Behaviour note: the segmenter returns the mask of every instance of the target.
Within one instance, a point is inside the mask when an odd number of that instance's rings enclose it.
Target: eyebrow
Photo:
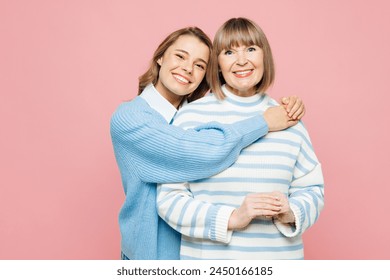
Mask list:
[[[181,49],[175,49],[175,51],[178,51],[186,54],[189,55],[189,52],[186,51]],[[200,60],[202,62],[206,64],[207,67],[208,63],[204,60],[205,59],[199,58],[197,59]]]

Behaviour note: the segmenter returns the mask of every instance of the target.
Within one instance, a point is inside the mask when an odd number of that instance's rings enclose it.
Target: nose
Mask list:
[[[247,61],[246,53],[241,51],[239,52],[237,52],[237,58],[236,63],[239,65],[244,65],[246,64],[248,60]]]
[[[190,75],[192,74],[193,68],[191,63],[189,62],[184,62],[182,66],[182,69]]]

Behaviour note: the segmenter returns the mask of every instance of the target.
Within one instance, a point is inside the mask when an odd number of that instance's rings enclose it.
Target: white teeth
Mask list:
[[[181,76],[177,75],[173,75],[176,79],[180,81],[185,83],[189,83],[189,81]]]
[[[244,75],[252,71],[250,70],[246,70],[248,71],[244,71],[234,72],[239,75]]]

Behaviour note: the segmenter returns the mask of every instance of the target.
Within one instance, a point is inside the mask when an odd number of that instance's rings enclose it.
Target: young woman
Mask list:
[[[120,171],[126,197],[119,215],[119,222],[122,239],[121,246],[123,259],[179,259],[180,235],[159,218],[155,207],[156,199],[156,183],[176,182],[199,179],[211,176],[225,169],[234,162],[242,149],[263,136],[268,132],[287,128],[297,122],[294,114],[300,118],[303,114],[304,109],[301,101],[294,97],[289,99],[288,115],[284,107],[273,108],[244,121],[229,125],[212,122],[187,130],[170,125],[178,108],[187,102],[203,96],[209,88],[205,78],[208,68],[210,54],[212,45],[210,40],[199,27],[181,29],[170,34],[159,46],[155,52],[150,67],[145,74],[140,77],[139,86],[139,96],[130,102],[125,102],[118,107],[111,119],[111,135],[116,158]]]
[[[282,131],[270,133],[243,150],[234,164],[220,173],[209,178],[178,184],[164,184],[159,186],[157,202],[159,215],[175,229],[182,233],[181,259],[303,259],[302,233],[317,220],[324,203],[323,190],[323,178],[320,164],[314,152],[307,132],[301,122],[294,126]],[[175,119],[174,124],[187,129],[213,121],[229,124],[235,123],[259,114],[277,105],[276,101],[264,93],[274,81],[274,65],[270,46],[265,35],[258,25],[246,18],[234,18],[227,21],[216,33],[214,41],[214,49],[210,62],[209,80],[214,94],[195,101],[182,109]]]

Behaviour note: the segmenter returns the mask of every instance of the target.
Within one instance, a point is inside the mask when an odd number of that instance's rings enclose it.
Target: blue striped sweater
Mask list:
[[[183,183],[158,185],[157,204],[159,215],[175,229],[182,233],[181,252],[181,259],[303,259],[304,255],[302,237],[302,233],[316,222],[324,204],[323,178],[320,164],[313,150],[308,133],[301,122],[295,126],[283,131],[270,133],[242,151],[237,161],[227,169],[209,178]],[[265,95],[257,95],[245,98],[236,96],[223,87],[226,99],[222,101],[217,100],[215,96],[210,95],[188,105],[175,118],[174,124],[187,129],[212,121],[224,123],[234,123],[265,111],[268,107],[277,105],[276,101]],[[283,224],[275,219],[263,217],[256,218],[243,230],[231,232],[227,230],[228,220],[233,210],[241,205],[245,196],[250,193],[279,191],[287,195],[296,220],[295,225]]]

